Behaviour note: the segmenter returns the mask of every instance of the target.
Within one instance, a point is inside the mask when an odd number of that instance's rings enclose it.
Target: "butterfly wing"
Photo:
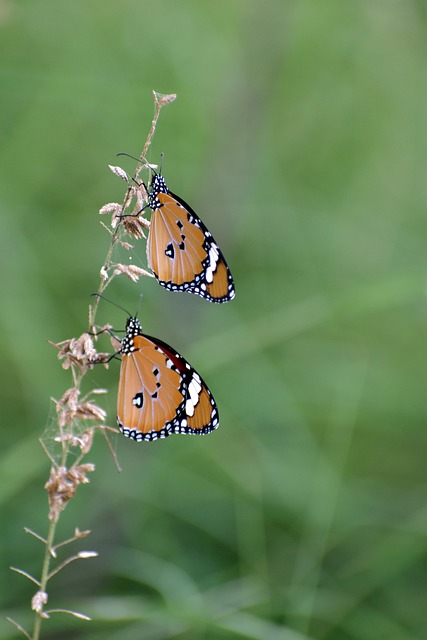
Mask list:
[[[145,335],[139,334],[126,337],[123,341],[121,351],[122,359],[118,395],[117,418],[119,427],[124,435],[137,441],[150,440],[164,438],[173,433],[206,434],[217,428],[219,422],[218,411],[212,395],[208,388],[197,372],[190,366],[186,360],[165,343]]]
[[[157,344],[168,356],[173,363],[173,365],[181,374],[186,383],[184,396],[185,400],[185,405],[184,410],[176,424],[172,426],[171,432],[176,433],[199,434],[208,434],[219,426],[219,416],[217,407],[213,396],[208,387],[201,377],[187,361],[179,354],[166,344],[156,339]]]
[[[119,426],[123,434],[136,440],[150,440],[166,437],[179,423],[181,415],[185,408],[185,398],[186,386],[181,374],[172,367],[168,356],[149,339],[140,335],[133,337],[133,351],[122,355],[122,359],[118,395],[117,417]]]
[[[165,192],[158,192],[151,202],[154,207],[151,220],[149,236],[147,242],[148,263],[160,285],[171,291],[184,291],[198,295],[212,302],[222,303],[233,299],[235,294],[233,278],[223,255],[211,234],[201,220],[187,204],[168,190]]]

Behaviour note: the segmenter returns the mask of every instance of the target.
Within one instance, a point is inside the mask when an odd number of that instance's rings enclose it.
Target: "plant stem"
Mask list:
[[[57,571],[50,572],[51,557],[54,557],[54,542],[56,530],[60,515],[60,509],[56,513],[51,510],[49,516],[49,527],[46,541],[38,535],[35,536],[46,543],[39,585],[39,591],[47,596],[47,582]],[[150,130],[140,156],[140,159],[134,173],[133,181],[136,181],[141,170],[146,164],[145,156],[150,146],[155,131],[162,106],[175,99],[175,95],[163,96],[154,92],[155,111]],[[119,221],[111,236],[111,241],[103,267],[108,271],[111,265],[113,250],[116,244],[120,239],[123,232],[123,226]],[[31,640],[39,640],[40,638],[42,620],[44,619],[41,604],[40,609],[36,610]],[[84,373],[75,366],[71,366],[74,388],[79,396]],[[100,298],[97,296],[93,304],[89,308],[89,331],[94,331],[95,318]],[[62,454],[59,466],[66,467],[70,449],[69,440],[63,440]],[[129,206],[134,193],[132,187],[128,186],[123,202],[122,212]],[[101,278],[98,289],[98,294],[102,294],[109,283],[109,279],[105,280]],[[58,571],[75,558],[67,560],[58,567]],[[13,623],[19,628],[19,624]]]
[[[49,579],[50,569],[50,561],[53,556],[52,551],[59,514],[58,513],[58,518],[50,520],[47,538],[46,540],[44,557],[43,562],[40,583],[40,591],[47,592],[47,583]],[[39,640],[42,620],[43,620],[42,616],[36,611],[33,630],[32,640]],[[64,442],[60,465],[65,466],[69,452],[68,445]],[[81,379],[80,376],[76,384],[80,385]]]
[[[167,102],[162,100],[160,95],[154,92],[155,111],[150,130],[139,158],[139,162],[134,172],[132,181],[136,181],[142,168],[145,166],[146,158],[146,154],[150,146],[155,132],[161,109]],[[104,262],[104,266],[107,272],[111,265],[111,259],[114,248],[120,237],[123,226],[119,223],[113,232],[110,245]],[[100,299],[98,294],[89,309],[89,332],[95,332],[95,319]],[[122,212],[126,209],[131,198],[131,187],[128,187],[123,201]],[[102,294],[108,285],[108,281],[101,279],[97,293]]]
[[[46,593],[47,584],[49,573],[52,547],[56,529],[57,521],[50,521],[49,529],[46,544],[41,576],[41,585],[40,590]],[[32,640],[39,640],[40,635],[41,623],[43,619],[37,612],[35,618],[32,637]]]

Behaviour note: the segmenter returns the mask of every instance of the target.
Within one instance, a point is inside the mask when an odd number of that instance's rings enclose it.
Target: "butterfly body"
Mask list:
[[[207,434],[219,426],[219,417],[216,404],[210,391],[200,376],[183,357],[165,343],[155,338],[145,335],[137,318],[130,317],[127,322],[126,333],[121,343],[120,352],[122,359],[118,394],[117,417],[119,428],[124,435],[137,441],[152,440],[166,437],[172,434]]]
[[[148,205],[152,211],[152,215],[147,246],[148,262],[159,284],[171,291],[184,291],[198,295],[212,302],[223,303],[233,299],[235,294],[233,278],[223,255],[211,234],[201,220],[188,204],[169,190],[161,174],[155,174],[152,180],[148,201]]]

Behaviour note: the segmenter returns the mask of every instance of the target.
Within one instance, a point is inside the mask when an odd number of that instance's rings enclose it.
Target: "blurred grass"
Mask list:
[[[39,574],[41,549],[21,531],[24,525],[45,533],[47,508],[43,487],[49,468],[37,441],[50,417],[49,397],[59,397],[71,382],[47,342],[75,335],[85,329],[89,293],[95,288],[108,241],[96,215],[102,203],[121,199],[122,187],[106,168],[120,150],[138,154],[152,118],[151,90],[178,93],[178,101],[163,110],[150,157],[155,161],[165,152],[164,171],[170,187],[194,206],[219,241],[236,277],[237,297],[230,305],[214,306],[188,296],[170,295],[151,282],[143,283],[144,301],[141,316],[147,331],[176,346],[206,378],[219,404],[222,427],[207,439],[172,438],[152,446],[138,446],[119,437],[115,442],[124,472],[117,474],[101,438],[94,454],[98,472],[64,513],[61,535],[68,537],[75,526],[94,529],[86,545],[101,552],[98,559],[71,567],[56,577],[50,605],[79,609],[95,618],[90,624],[56,617],[45,626],[47,638],[143,638],[374,640],[420,640],[425,637],[427,443],[425,398],[426,288],[426,4],[420,0],[361,2],[275,0],[199,3],[192,0],[56,3],[0,0],[0,178],[2,301],[0,306],[2,386],[1,519],[0,608],[24,624],[30,620],[31,586],[7,569],[11,564]],[[94,371],[91,383],[112,389],[105,406],[113,423],[118,365],[107,371]],[[115,282],[108,295],[133,311],[141,289],[124,281]],[[104,306],[101,319],[122,327],[124,316]],[[7,622],[0,618],[0,638],[18,638]],[[141,242],[132,259],[145,267],[145,251]]]

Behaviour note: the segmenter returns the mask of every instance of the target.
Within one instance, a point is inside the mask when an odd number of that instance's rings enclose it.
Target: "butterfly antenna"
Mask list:
[[[141,292],[140,292],[138,305],[137,307],[137,311],[135,315],[135,317],[138,317],[139,315],[140,310],[142,302],[143,297],[143,293]]]
[[[154,170],[155,165],[150,164],[146,158],[138,158],[126,152],[121,152],[116,154],[118,156],[126,156],[137,161],[138,163],[143,165],[147,168],[156,173],[155,168]]]
[[[128,317],[132,317],[128,310],[123,307],[117,303],[114,302],[103,295],[99,293],[92,293],[91,296],[97,297],[102,299],[116,307],[125,312]]]

